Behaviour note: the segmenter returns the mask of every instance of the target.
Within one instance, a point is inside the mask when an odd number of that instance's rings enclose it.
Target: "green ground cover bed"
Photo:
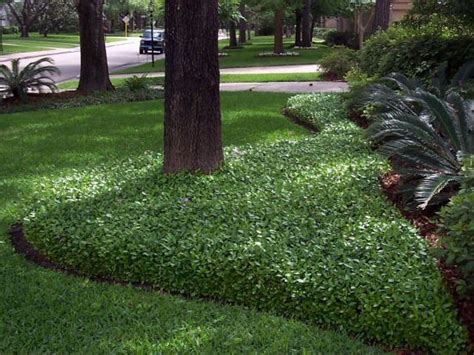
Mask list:
[[[345,118],[342,102],[335,100],[335,95],[326,95],[337,106],[316,104],[314,108],[324,112],[338,110],[332,121],[326,122],[322,133],[310,137],[240,146],[229,146],[226,150],[226,165],[215,175],[188,175],[164,176],[161,172],[162,155],[158,152],[131,155],[120,163],[114,162],[75,172],[36,184],[34,197],[26,203],[23,221],[27,236],[36,247],[58,263],[91,275],[109,276],[123,280],[148,283],[169,291],[199,297],[210,297],[305,320],[317,325],[349,332],[370,341],[375,340],[390,346],[453,353],[462,349],[466,339],[465,331],[457,321],[452,302],[427,244],[417,232],[383,196],[378,183],[379,174],[388,168],[387,163],[370,149],[361,130]]]
[[[0,246],[0,353],[200,353],[204,354],[247,353],[282,354],[293,353],[382,354],[379,349],[368,346],[339,332],[324,331],[310,325],[241,307],[224,306],[213,302],[200,302],[127,287],[100,284],[42,269],[29,263],[12,251],[7,234],[10,225],[14,223],[19,214],[18,201],[26,200],[42,181],[89,169],[101,163],[118,161],[141,154],[145,151],[158,152],[162,150],[163,120],[163,101],[116,104],[73,109],[51,110],[3,115],[0,120]],[[289,96],[282,94],[244,93],[222,93],[223,127],[224,145],[236,147],[246,144],[266,143],[307,136],[308,132],[281,118],[279,111]]]
[[[273,51],[273,37],[269,36],[263,36],[252,38],[252,45],[247,45],[242,48],[244,49],[226,50],[223,48],[228,45],[228,40],[221,40],[219,43],[220,52],[229,53],[229,57],[222,57],[219,59],[221,68],[250,67],[288,65],[315,64],[334,50],[323,44],[314,44],[317,50],[295,50],[291,47],[294,45],[294,39],[285,39],[285,48],[289,51],[299,52],[300,56],[282,57],[265,57],[261,58],[257,57],[259,53]],[[116,74],[142,73],[149,72],[163,72],[165,68],[163,59],[156,61],[154,68],[150,63],[118,71]]]
[[[254,82],[283,82],[306,81],[316,81],[321,80],[321,74],[316,72],[317,73],[305,73],[271,74],[225,74],[221,75],[221,83]],[[58,87],[63,90],[72,90],[77,88],[80,81],[76,80],[60,83]],[[149,85],[164,85],[164,77],[151,77],[146,79]],[[124,87],[126,79],[124,78],[112,78],[111,80],[114,86],[119,87]]]

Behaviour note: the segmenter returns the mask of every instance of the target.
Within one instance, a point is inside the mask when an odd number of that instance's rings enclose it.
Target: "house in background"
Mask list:
[[[394,23],[399,22],[409,13],[413,6],[413,0],[391,0],[390,21],[390,25]],[[323,19],[322,27],[327,28],[337,29],[339,31],[349,31],[353,29],[352,20],[345,18],[339,17],[337,18],[329,18]],[[367,26],[370,28],[372,26]]]
[[[0,27],[6,27],[10,26],[10,23],[8,19],[8,13],[7,15],[6,5],[0,5]]]

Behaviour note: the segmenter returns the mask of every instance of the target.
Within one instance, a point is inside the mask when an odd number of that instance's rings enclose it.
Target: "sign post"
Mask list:
[[[127,15],[123,17],[122,20],[124,22],[125,26],[125,37],[128,37],[128,26],[130,21],[130,17]]]

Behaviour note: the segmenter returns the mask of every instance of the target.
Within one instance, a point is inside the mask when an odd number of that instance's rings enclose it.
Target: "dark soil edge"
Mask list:
[[[306,129],[312,133],[312,134],[316,134],[320,132],[320,131],[317,127],[310,123],[301,119],[298,116],[291,113],[288,108],[284,108],[283,110],[282,108],[282,114],[292,122],[295,124],[300,126]]]

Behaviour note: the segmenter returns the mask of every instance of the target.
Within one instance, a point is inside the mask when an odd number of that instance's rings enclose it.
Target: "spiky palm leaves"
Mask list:
[[[417,207],[424,209],[430,205],[445,203],[455,193],[462,179],[462,156],[474,154],[474,116],[459,93],[455,89],[444,90],[445,97],[441,98],[427,91],[416,82],[398,74],[394,74],[387,78],[387,84],[377,84],[368,89],[362,97],[363,104],[375,107],[377,120],[368,128],[368,135],[379,151],[391,159],[395,170],[403,179],[402,191],[410,202],[415,202]]]
[[[13,59],[11,62],[11,67],[4,64],[0,66],[0,93],[4,94],[11,95],[24,101],[27,99],[28,90],[32,89],[40,92],[47,88],[54,93],[57,89],[57,87],[51,75],[60,73],[59,69],[53,65],[54,61],[50,58],[42,58],[25,66],[22,70],[20,67],[20,59]]]

